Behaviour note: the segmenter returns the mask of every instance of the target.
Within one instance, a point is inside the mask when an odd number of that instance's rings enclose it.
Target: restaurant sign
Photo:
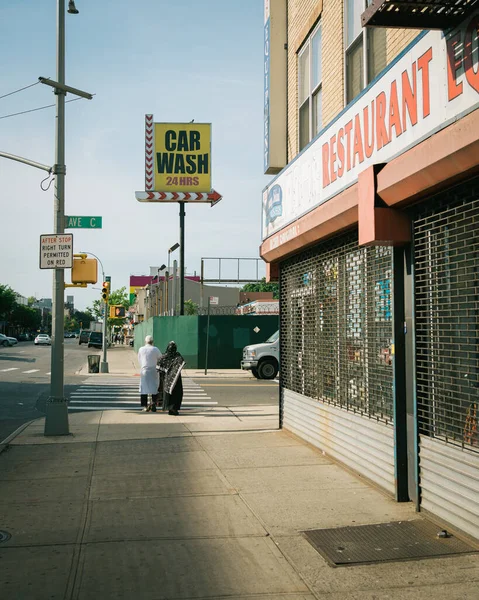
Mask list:
[[[479,11],[459,27],[445,34],[439,31],[431,31],[423,35],[390,65],[381,77],[369,87],[294,160],[275,178],[263,192],[262,231],[265,239],[356,182],[360,172],[373,164],[386,163],[440,130],[479,107]]]

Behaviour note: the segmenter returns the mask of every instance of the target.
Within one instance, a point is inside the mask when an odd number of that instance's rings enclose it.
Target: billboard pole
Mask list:
[[[180,315],[184,315],[184,303],[185,299],[184,288],[184,279],[185,273],[184,258],[185,236],[185,202],[179,202],[180,210],[180,274]]]

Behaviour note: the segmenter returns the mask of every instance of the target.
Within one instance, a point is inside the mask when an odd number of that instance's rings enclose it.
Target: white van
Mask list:
[[[243,350],[243,359],[240,366],[244,370],[251,370],[254,376],[260,379],[273,379],[277,376],[279,369],[279,329],[267,340],[263,343],[246,346]]]

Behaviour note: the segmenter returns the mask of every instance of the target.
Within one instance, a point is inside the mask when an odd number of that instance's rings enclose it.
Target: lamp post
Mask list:
[[[158,268],[157,273],[157,297],[159,297],[160,289],[160,273],[166,269],[166,265],[162,263],[161,267]],[[164,288],[163,291],[161,305],[161,312],[163,312],[164,308]],[[157,310],[157,312],[157,317],[159,314]]]
[[[102,341],[102,360],[100,364],[100,373],[108,373],[109,369],[107,359],[107,328],[106,326],[108,317],[107,312],[108,303],[106,300],[103,304],[103,308]],[[81,253],[90,255],[97,259],[101,267],[102,273],[102,282],[110,282],[111,278],[105,276],[104,268],[102,262],[99,257],[95,254],[91,252],[81,252]]]
[[[55,269],[53,275],[53,304],[51,366],[51,385],[50,396],[46,404],[46,415],[44,432],[45,436],[62,435],[69,435],[68,407],[64,393],[64,269]],[[53,170],[55,177],[54,234],[64,234],[65,198],[65,98],[68,88],[65,84],[65,0],[57,0],[57,82],[48,82],[55,88],[56,102],[56,136],[55,163]],[[78,14],[74,1],[70,0],[68,10],[69,14]]]
[[[170,314],[169,292],[169,288],[170,266],[170,256],[174,251],[180,247],[180,243],[175,243],[173,246],[168,249],[168,257],[167,278],[168,276],[167,293],[166,295],[167,299],[167,314]],[[172,296],[172,303],[171,303],[174,307],[174,300]],[[174,289],[174,278],[173,280],[173,291]]]

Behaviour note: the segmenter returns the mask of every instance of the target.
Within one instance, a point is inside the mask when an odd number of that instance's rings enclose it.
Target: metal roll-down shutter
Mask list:
[[[419,441],[420,506],[479,539],[479,440],[478,436],[479,392],[479,181],[475,180],[456,187],[445,193],[437,195],[414,212],[416,376],[416,389]]]
[[[282,263],[280,280],[282,421],[284,427],[312,443],[392,493],[395,488],[393,409],[392,324],[392,249],[388,247],[359,248],[357,232],[352,232],[316,246]]]

